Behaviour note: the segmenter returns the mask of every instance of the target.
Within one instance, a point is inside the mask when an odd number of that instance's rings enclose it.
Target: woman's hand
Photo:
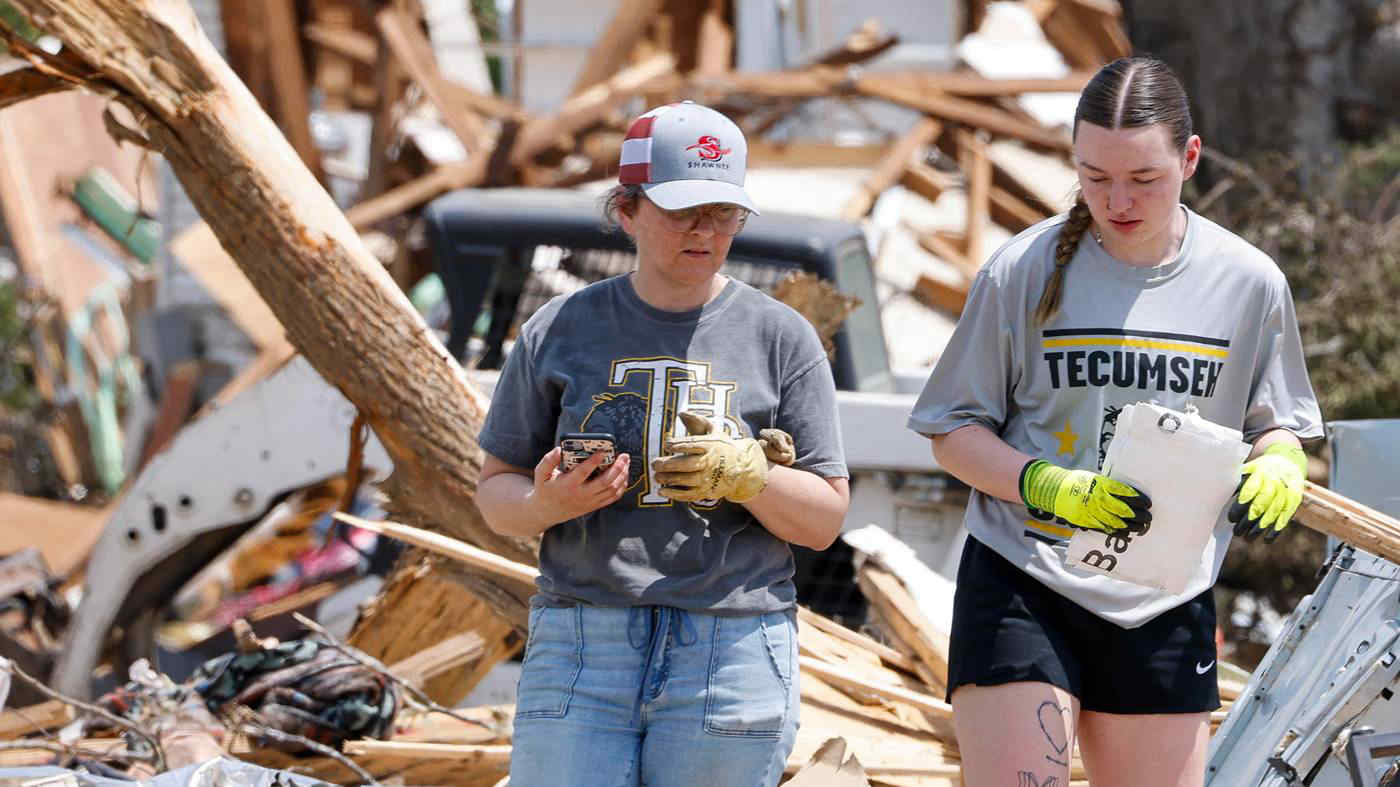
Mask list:
[[[533,489],[526,497],[525,503],[534,509],[538,515],[554,523],[567,521],[607,506],[619,499],[628,485],[630,457],[627,453],[619,454],[609,467],[601,467],[606,455],[601,452],[592,454],[588,459],[566,472],[559,472],[563,451],[557,446],[542,457],[533,470]]]

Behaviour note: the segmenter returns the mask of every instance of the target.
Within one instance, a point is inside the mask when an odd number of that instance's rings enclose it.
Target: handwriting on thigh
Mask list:
[[[1040,781],[1033,773],[1026,771],[1019,772],[1019,781],[1017,787],[1059,787],[1060,783],[1058,776],[1047,776],[1044,781]]]

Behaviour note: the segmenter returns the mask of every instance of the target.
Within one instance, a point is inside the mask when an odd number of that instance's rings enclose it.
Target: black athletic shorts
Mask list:
[[[1123,714],[1186,713],[1210,711],[1220,708],[1217,682],[1214,601],[1211,589],[1136,628],[1126,629],[1097,616],[1037,581],[971,536],[966,541],[958,572],[950,646],[948,698],[961,685],[991,686],[1024,681],[1048,682],[1079,698],[1082,710]]]

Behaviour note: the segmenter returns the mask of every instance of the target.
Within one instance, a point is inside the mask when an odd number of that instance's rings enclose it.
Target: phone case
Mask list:
[[[615,458],[614,440],[612,435],[600,434],[569,434],[562,437],[560,443],[563,453],[561,469],[566,472],[589,458],[593,453],[602,452],[606,454],[602,467],[610,466]]]

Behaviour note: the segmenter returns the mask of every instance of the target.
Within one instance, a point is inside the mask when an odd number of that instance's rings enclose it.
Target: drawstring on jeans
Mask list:
[[[640,713],[649,683],[658,678],[664,678],[666,671],[667,642],[673,638],[680,646],[688,646],[698,641],[698,635],[689,615],[685,610],[667,606],[634,606],[629,608],[627,628],[629,645],[635,649],[646,651],[632,722],[634,726],[640,723]],[[658,666],[657,675],[652,676],[653,664]]]

